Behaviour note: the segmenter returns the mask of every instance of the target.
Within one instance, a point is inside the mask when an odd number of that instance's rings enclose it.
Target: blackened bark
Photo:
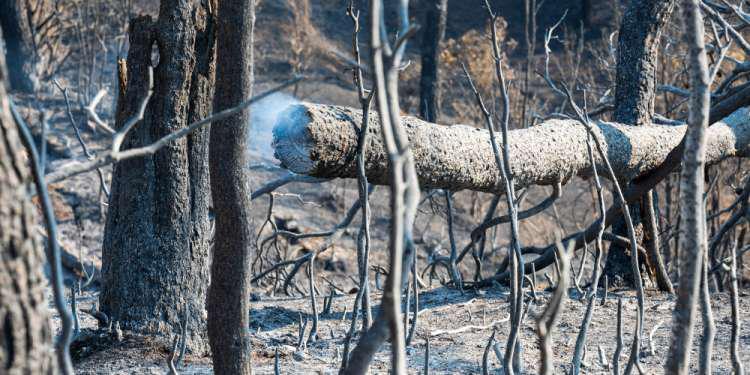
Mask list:
[[[8,79],[11,89],[28,93],[33,92],[36,87],[35,68],[34,70],[35,54],[33,38],[30,26],[26,21],[27,7],[27,0],[2,0],[0,4],[0,27],[4,36],[8,74]]]
[[[211,269],[211,282],[208,299],[208,331],[215,374],[252,374],[250,334],[249,330],[250,284],[253,232],[251,225],[251,193],[249,185],[247,145],[250,125],[250,115],[247,109],[212,125],[210,137],[210,162],[211,188],[216,218],[216,230]],[[216,112],[238,105],[252,95],[253,73],[253,33],[255,18],[255,0],[220,0],[218,4],[216,93],[213,104]]]
[[[620,27],[617,52],[618,56],[616,78],[614,120],[618,122],[635,125],[650,124],[654,111],[654,105],[656,93],[656,72],[661,31],[673,10],[675,0],[632,0],[625,13]]]
[[[439,80],[440,44],[444,37],[447,17],[447,0],[423,0],[423,4],[425,11],[423,26],[423,36],[421,48],[420,102],[419,107],[420,117],[430,122],[437,122],[440,115],[440,97]]]
[[[675,0],[634,0],[629,5],[623,18],[619,33],[616,79],[614,121],[636,125],[652,124],[656,91],[656,73],[661,31],[672,12],[675,4]],[[610,246],[604,272],[612,285],[619,286],[623,285],[632,286],[634,282],[628,249],[616,243]],[[640,203],[629,206],[640,244],[643,244],[643,227]],[[627,236],[627,229],[624,222],[620,221],[612,227],[616,235]],[[650,234],[651,238],[657,234]]]
[[[142,333],[169,336],[180,332],[180,326],[186,315],[189,322],[187,346],[193,353],[207,353],[205,300],[209,276],[209,256],[210,224],[209,219],[208,130],[204,128],[166,146],[151,157],[127,160],[114,167],[110,205],[103,246],[103,290],[100,298],[103,311],[125,328]],[[130,47],[127,63],[127,88],[118,105],[117,128],[136,112],[147,91],[147,70],[151,62],[152,47],[157,46],[160,61],[154,71],[154,94],[148,106],[144,120],[133,128],[123,145],[124,149],[143,146],[210,114],[214,75],[214,21],[208,7],[184,0],[166,0],[161,3],[159,18],[155,22],[148,17],[135,18],[131,23]]]
[[[44,294],[46,279],[43,271],[44,255],[41,243],[35,235],[36,211],[29,199],[30,193],[28,186],[31,182],[29,170],[23,152],[23,147],[16,130],[16,125],[10,117],[9,103],[6,90],[8,76],[5,70],[4,58],[0,54],[0,372],[10,374],[54,374],[57,366],[53,356],[52,339],[46,300]]]
[[[592,25],[593,17],[594,13],[593,0],[581,0],[581,21],[586,29],[590,29]]]
[[[629,247],[613,241],[610,245],[605,265],[604,273],[608,279],[610,286],[617,287],[633,287],[635,283],[631,262],[631,256]],[[644,230],[641,213],[641,204],[639,202],[634,204],[629,205],[630,214],[633,221],[636,237],[638,240],[639,246],[643,246]],[[621,218],[612,225],[614,234],[621,236],[627,236],[628,234],[625,222]],[[642,267],[645,257],[641,256],[639,259]],[[645,269],[641,269],[641,274],[646,276]]]

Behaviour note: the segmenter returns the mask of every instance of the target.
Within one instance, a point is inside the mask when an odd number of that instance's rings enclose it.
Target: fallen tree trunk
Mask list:
[[[296,173],[325,178],[356,178],[356,154],[358,134],[362,117],[360,111],[345,107],[305,103],[290,107],[281,115],[273,130],[275,155],[284,167]],[[488,131],[464,125],[442,126],[426,122],[413,117],[403,116],[402,121],[408,135],[416,164],[420,186],[424,189],[439,188],[455,191],[465,189],[502,194],[504,190],[504,183],[497,169]],[[577,120],[553,119],[534,127],[510,131],[509,140],[511,169],[517,187],[564,183],[574,176],[589,176],[591,171],[586,142],[586,129]],[[628,181],[644,175],[662,165],[683,138],[686,127],[657,125],[633,126],[613,123],[599,122],[594,128],[619,179]],[[713,164],[730,157],[750,156],[750,109],[741,108],[708,128],[706,158],[707,164]],[[369,182],[376,184],[388,184],[388,161],[376,116],[371,115],[366,158],[366,171]],[[596,160],[599,170],[604,170],[603,161],[597,156]]]

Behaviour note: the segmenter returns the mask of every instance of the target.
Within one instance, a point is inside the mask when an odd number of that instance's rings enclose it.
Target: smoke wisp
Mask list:
[[[273,138],[272,134],[272,130],[278,119],[280,114],[293,105],[301,102],[291,95],[279,92],[271,95],[252,105],[251,108],[251,128],[248,143],[250,158],[253,162],[270,163],[279,164],[273,156],[272,142]]]

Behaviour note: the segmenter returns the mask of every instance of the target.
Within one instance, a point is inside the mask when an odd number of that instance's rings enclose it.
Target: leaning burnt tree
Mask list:
[[[675,5],[676,0],[636,0],[631,2],[626,10],[619,31],[615,93],[615,109],[612,117],[614,121],[635,125],[651,124],[654,116],[657,76],[657,66],[661,35]],[[615,243],[610,247],[605,267],[605,274],[614,285],[622,283],[633,286],[635,282],[626,245]],[[639,203],[631,204],[629,208],[641,242],[645,242],[650,253],[655,255],[658,231],[651,226],[647,216],[653,209],[652,192],[647,192]],[[614,231],[616,235],[627,236],[626,224],[621,221],[614,225]],[[671,290],[671,285],[658,276],[663,274],[656,271],[660,289]]]
[[[122,161],[114,166],[110,203],[103,244],[103,289],[100,297],[101,309],[123,327],[136,332],[169,336],[180,332],[181,325],[187,325],[187,348],[196,353],[207,353],[205,301],[209,278],[209,244],[211,233],[209,218],[208,128],[203,128],[168,144],[152,155]],[[118,130],[131,125],[130,120],[147,103],[144,119],[135,125],[123,142],[122,150],[144,146],[210,115],[214,83],[214,16],[208,3],[165,0],[161,2],[158,19],[154,20],[147,16],[136,18],[130,23],[130,48],[128,53],[126,90],[119,98],[115,124]],[[149,85],[148,71],[153,64],[153,94],[148,101]],[[152,61],[152,49],[158,50],[158,61]]]
[[[52,331],[49,326],[49,317],[44,289],[47,282],[43,269],[45,260],[42,244],[35,234],[36,209],[30,200],[31,177],[21,141],[10,113],[9,100],[6,90],[8,83],[8,74],[5,69],[4,57],[0,55],[0,275],[0,337],[0,362],[3,373],[16,374],[56,374],[57,365],[52,348]]]

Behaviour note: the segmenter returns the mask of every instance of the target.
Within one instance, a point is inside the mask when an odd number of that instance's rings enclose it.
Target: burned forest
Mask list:
[[[0,0],[0,374],[386,374],[745,374],[750,368],[750,2],[741,0]]]

